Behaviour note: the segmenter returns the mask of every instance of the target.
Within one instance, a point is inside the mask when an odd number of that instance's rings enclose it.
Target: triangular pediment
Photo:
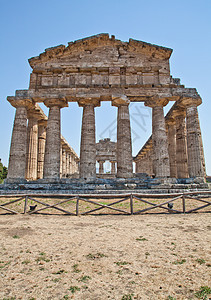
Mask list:
[[[167,48],[132,39],[129,40],[129,42],[124,42],[117,39],[113,36],[109,37],[109,34],[100,34],[93,36],[89,37],[72,42],[68,43],[67,48],[65,45],[61,45],[54,47],[45,49],[45,52],[41,53],[39,56],[30,58],[29,60],[30,66],[34,69],[41,67],[46,66],[52,63],[52,67],[56,65],[54,63],[67,64],[67,66],[69,61],[71,66],[72,65],[76,64],[80,61],[82,64],[87,62],[87,60],[91,63],[111,63],[116,61],[121,62],[125,65],[125,61],[130,61],[130,59],[133,61],[137,59],[144,60],[144,58],[151,61],[156,60],[168,60],[172,52],[172,49]]]

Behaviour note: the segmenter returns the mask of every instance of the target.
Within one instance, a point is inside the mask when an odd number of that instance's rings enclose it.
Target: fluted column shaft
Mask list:
[[[73,158],[71,152],[69,155],[69,173],[72,174],[73,174]]]
[[[60,109],[63,107],[68,106],[66,100],[64,99],[50,99],[44,101],[44,104],[49,107],[49,113],[47,126],[46,137],[45,157],[44,162],[44,178],[47,179],[56,179],[60,178],[60,150],[61,136],[60,113]]]
[[[168,150],[168,144],[166,131],[164,114],[163,107],[164,106],[168,104],[168,100],[164,98],[165,99],[159,99],[155,98],[155,99],[148,100],[145,102],[145,106],[153,107],[152,108],[152,135],[153,157],[153,171],[156,177],[169,177],[170,175],[169,157]]]
[[[115,174],[116,172],[116,162],[114,161],[109,162],[111,163],[111,174]]]
[[[83,102],[79,102],[79,106],[83,106],[83,113],[82,122],[81,137],[80,158],[80,177],[83,178],[95,178],[96,176],[96,150],[95,129],[95,112],[94,110],[95,106],[99,105],[99,101],[98,100],[96,104],[94,101],[86,101],[86,100]]]
[[[28,180],[36,180],[37,178],[37,168],[38,148],[38,120],[35,116],[31,115],[33,116],[29,116],[28,122],[27,135],[27,153],[26,158],[27,156],[26,163],[26,167],[25,178]]]
[[[188,106],[186,110],[186,114],[187,134],[187,138],[188,160],[188,166],[189,176],[192,177],[204,177],[203,156],[201,145],[201,132],[199,123],[197,106],[193,105],[194,106]]]
[[[27,110],[24,101],[22,102],[24,103],[20,103],[20,106],[16,106],[16,110],[13,128],[12,138],[11,141],[10,152],[7,178],[10,179],[25,179],[26,157],[27,135]],[[17,104],[11,104],[14,106]]]
[[[64,148],[62,151],[62,176],[65,177],[66,177],[66,151]]]
[[[66,172],[68,176],[70,173],[70,164],[69,153],[67,150],[66,155]]]
[[[154,153],[155,175],[157,177],[169,177],[170,175],[169,159],[168,148],[167,136],[166,134],[165,121],[163,109],[163,105],[159,106],[152,107],[152,137]]]
[[[99,174],[104,174],[104,162],[106,161],[99,161]]]
[[[119,97],[114,97],[114,100],[112,101],[112,105],[117,107],[118,108],[117,119],[117,177],[120,178],[129,178],[133,177],[133,169],[132,150],[131,133],[130,120],[129,109],[129,105],[130,101],[129,100],[126,96],[123,95]]]
[[[185,116],[183,112],[178,112],[176,116],[175,115],[176,125],[176,157],[177,173],[177,177],[180,178],[187,178],[189,177],[188,172],[188,165],[187,150],[186,131],[186,125]]]
[[[37,167],[37,179],[41,179],[43,178],[44,162],[45,151],[46,135],[46,131],[47,121],[39,121],[38,124],[38,150]]]
[[[62,142],[60,145],[60,178],[62,178],[63,171],[62,168],[63,163],[62,162]]]
[[[176,158],[176,125],[174,121],[168,123],[168,150],[169,154],[170,170],[170,177],[172,178],[176,178],[177,176]]]

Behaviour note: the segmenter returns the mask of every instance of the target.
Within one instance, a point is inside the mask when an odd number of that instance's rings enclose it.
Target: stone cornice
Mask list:
[[[89,51],[95,48],[106,46],[118,47],[118,48],[122,47],[126,48],[129,52],[141,53],[146,55],[152,57],[163,59],[169,59],[173,50],[171,49],[137,40],[129,39],[129,42],[124,42],[115,38],[114,36],[109,37],[109,33],[103,33],[97,35],[78,40],[73,42],[69,42],[67,47],[64,45],[58,45],[58,46],[45,49],[45,51],[38,56],[30,58],[29,61],[30,66],[33,68],[40,63],[52,60],[52,59],[57,58],[84,51]]]
[[[84,88],[80,87],[76,88],[55,88],[35,90],[34,89],[24,90],[16,90],[16,98],[30,98],[37,102],[43,102],[47,98],[61,98],[65,97],[68,102],[76,102],[83,98],[97,98],[101,101],[112,101],[112,95],[124,95],[128,97],[131,102],[143,102],[149,99],[149,100],[155,97],[155,94],[159,98],[165,98],[169,101],[177,101],[181,99],[190,99],[189,98],[198,100],[201,99],[200,96],[195,88],[175,87],[177,86],[172,87],[167,85],[165,86],[158,86],[154,87],[150,86],[128,87],[94,87]]]

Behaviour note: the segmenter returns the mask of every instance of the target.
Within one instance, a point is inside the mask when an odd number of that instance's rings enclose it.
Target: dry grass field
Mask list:
[[[57,300],[66,299],[102,300],[107,299],[123,300],[138,299],[164,299],[168,300],[179,299],[209,299],[211,290],[211,262],[210,258],[211,230],[209,207],[197,213],[187,214],[172,214],[158,209],[145,214],[137,215],[116,215],[114,210],[110,215],[98,215],[76,216],[58,215],[58,211],[52,209],[43,211],[43,214],[21,215],[10,215],[0,210],[0,300],[22,299],[31,300],[53,299]],[[91,209],[95,206],[86,202],[79,207],[81,212]],[[22,211],[24,204],[22,202],[13,204],[13,209]],[[130,205],[126,202],[119,207],[127,210]],[[68,203],[63,206],[67,210]],[[174,204],[179,209],[180,204]]]

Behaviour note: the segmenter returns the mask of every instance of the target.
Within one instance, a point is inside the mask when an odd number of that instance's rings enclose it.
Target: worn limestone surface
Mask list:
[[[25,178],[26,153],[27,145],[27,107],[30,103],[30,99],[29,101],[19,100],[20,101],[15,101],[15,105],[14,103],[12,103],[16,108],[16,113],[13,127],[13,131],[11,143],[10,152],[8,171],[8,178],[13,179],[18,178],[16,179],[21,179]]]
[[[170,173],[170,177],[175,178],[177,177],[177,172],[176,155],[176,124],[174,120],[170,120],[172,121],[169,121],[167,126],[168,138],[168,147],[169,155]]]
[[[89,178],[96,177],[96,147],[95,126],[95,112],[94,110],[95,106],[99,106],[100,104],[99,102],[93,103],[90,102],[92,101],[87,101],[84,103],[79,101],[79,105],[83,106],[82,128],[81,133],[81,139],[80,160],[80,177],[83,178]]]
[[[40,121],[42,122],[38,122],[38,150],[37,167],[37,179],[41,179],[43,178],[44,160],[45,152],[46,134],[47,121]]]
[[[188,159],[188,163],[189,173],[190,177],[203,177],[204,170],[203,169],[203,162],[201,144],[201,133],[200,126],[198,120],[198,115],[197,106],[192,105],[194,106],[187,107],[187,141]]]
[[[26,173],[25,178],[28,180],[36,180],[38,171],[37,172],[38,162],[38,120],[36,117],[32,116],[30,116],[28,121],[27,134],[27,144],[26,163]]]

